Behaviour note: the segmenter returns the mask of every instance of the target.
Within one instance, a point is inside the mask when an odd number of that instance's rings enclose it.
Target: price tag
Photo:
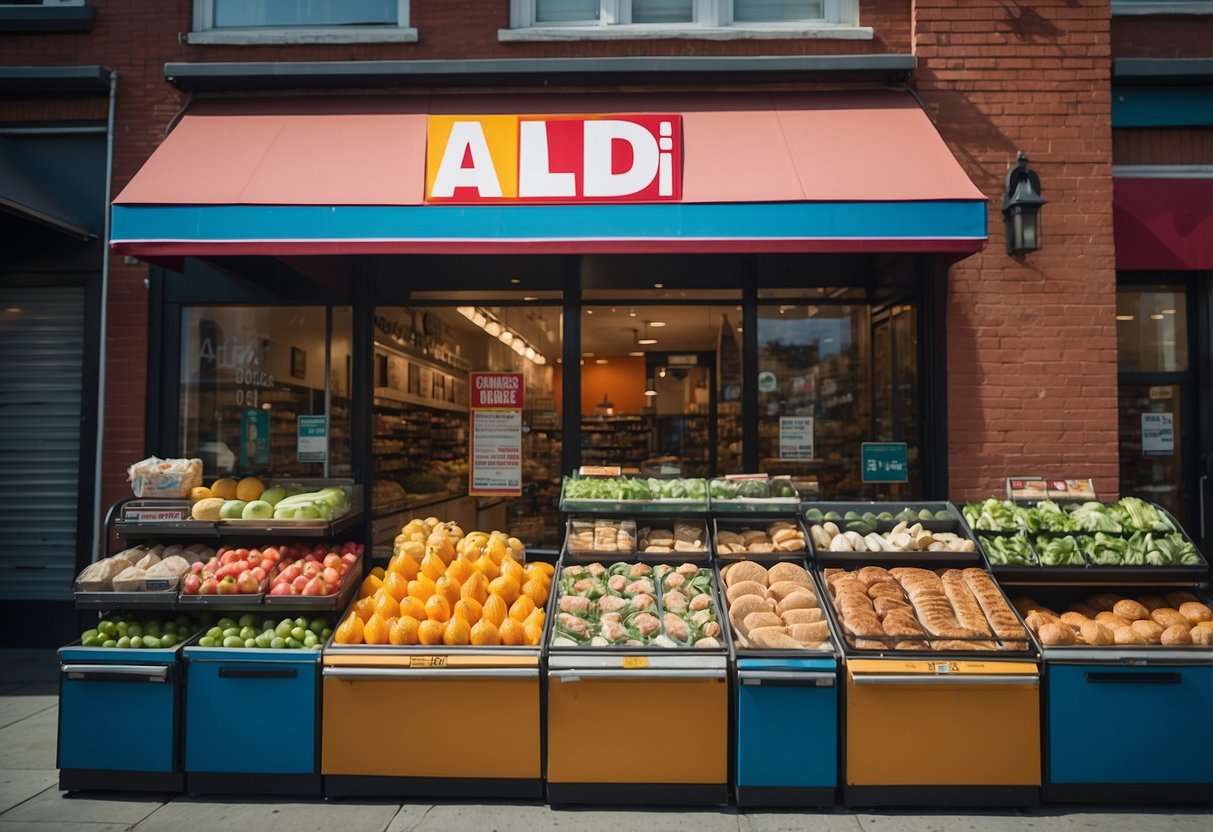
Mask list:
[[[1006,482],[1008,499],[1019,502],[1035,502],[1047,498],[1047,490],[1044,478],[1037,476],[1027,476],[1023,477],[1008,477]]]
[[[581,466],[578,473],[582,477],[620,477],[622,474],[622,468],[617,466],[613,467],[609,466]]]
[[[162,509],[164,508],[152,509],[129,508],[123,510],[123,519],[141,524],[153,524],[167,522],[175,522],[190,519],[190,508],[184,508]]]
[[[409,656],[409,668],[441,668],[447,666],[447,657],[443,656]]]
[[[641,669],[649,667],[648,657],[642,656],[636,656],[634,657],[623,657],[622,662],[623,669]]]

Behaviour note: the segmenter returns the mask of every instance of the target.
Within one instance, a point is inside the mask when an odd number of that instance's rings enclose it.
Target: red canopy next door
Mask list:
[[[986,198],[970,181],[915,100],[909,94],[877,91],[856,93],[418,96],[206,102],[194,105],[114,202],[112,244],[117,252],[150,258],[214,254],[309,254],[784,251],[860,251],[941,252],[957,258],[980,250],[987,237]],[[676,114],[681,126],[680,195],[676,201],[562,205],[516,201],[493,204],[427,204],[425,197],[427,122],[430,115],[645,114]]]
[[[1118,176],[1113,179],[1114,225],[1117,269],[1127,271],[1177,270],[1213,270],[1213,177],[1193,178],[1147,178]]]

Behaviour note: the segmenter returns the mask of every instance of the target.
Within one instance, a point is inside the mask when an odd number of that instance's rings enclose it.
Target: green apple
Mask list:
[[[274,519],[294,519],[295,515],[295,508],[275,508],[274,510]]]
[[[266,489],[260,496],[260,500],[268,503],[272,506],[276,506],[276,504],[287,496],[287,492],[285,488],[279,486],[275,486]]]
[[[220,508],[220,519],[241,519],[243,511],[247,503],[241,500],[226,500]]]
[[[246,503],[240,516],[244,519],[267,519],[272,518],[274,511],[273,505],[267,501],[261,500],[256,500]]]

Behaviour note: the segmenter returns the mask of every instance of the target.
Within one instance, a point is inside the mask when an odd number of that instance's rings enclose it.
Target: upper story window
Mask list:
[[[1111,12],[1113,16],[1176,15],[1204,15],[1213,14],[1213,0],[1111,0]]]
[[[702,38],[706,39],[816,37],[871,39],[872,29],[858,26],[858,0],[511,0],[511,29],[499,31],[500,40],[550,40],[625,38]]]
[[[409,26],[409,0],[194,0],[194,29],[187,37],[188,43],[256,44],[275,43],[415,42],[417,31]]]

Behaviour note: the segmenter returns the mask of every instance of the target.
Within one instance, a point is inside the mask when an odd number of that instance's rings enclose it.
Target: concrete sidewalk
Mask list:
[[[237,832],[364,832],[535,832],[548,829],[575,828],[580,832],[614,832],[641,828],[655,832],[751,832],[810,830],[814,832],[988,832],[1076,832],[1098,827],[1103,832],[1208,832],[1213,829],[1213,808],[1153,808],[1050,807],[1031,811],[977,811],[965,814],[908,812],[739,812],[734,808],[711,811],[657,810],[555,810],[543,805],[509,803],[484,805],[472,803],[404,804],[392,801],[325,801],[321,799],[221,799],[167,798],[120,794],[65,797],[57,787],[56,754],[58,662],[53,651],[0,650],[0,832],[74,830],[90,832],[202,832],[210,829]]]

